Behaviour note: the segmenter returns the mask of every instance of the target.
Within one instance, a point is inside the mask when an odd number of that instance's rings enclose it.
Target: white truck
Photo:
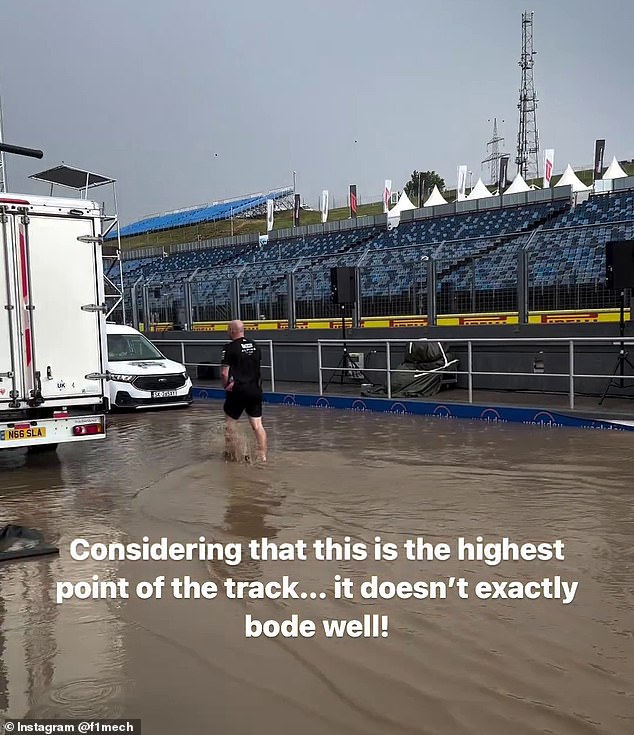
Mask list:
[[[107,355],[106,316],[101,243],[102,213],[96,203],[80,199],[8,194],[0,191],[0,449],[26,447],[32,452],[55,450],[59,444],[101,439],[106,437]]]

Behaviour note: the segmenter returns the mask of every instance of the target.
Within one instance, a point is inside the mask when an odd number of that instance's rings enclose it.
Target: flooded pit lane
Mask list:
[[[0,563],[0,715],[4,717],[140,717],[145,734],[178,732],[350,734],[413,733],[436,735],[488,734],[629,735],[634,731],[634,469],[630,434],[281,407],[264,407],[270,458],[268,466],[224,463],[220,403],[210,402],[184,410],[111,417],[108,440],[60,448],[58,457],[25,462],[21,454],[0,453],[0,520],[39,529],[60,548],[60,556]],[[74,561],[67,550],[75,537],[104,543],[166,537],[171,541],[194,542],[201,536],[226,543],[265,537],[279,543],[328,537],[373,543],[376,536],[397,544],[418,535],[434,542],[477,537],[566,542],[564,562],[508,562],[493,567],[458,561],[247,561],[234,568],[219,561]],[[326,600],[131,599],[55,601],[56,582],[125,577],[131,584],[163,575],[205,581],[298,579],[306,591],[331,590],[337,573],[356,580],[378,577],[391,581],[459,577],[506,581],[555,576],[580,582],[572,604],[550,599],[448,599]],[[388,638],[246,639],[243,618],[355,618],[370,612],[389,616]]]

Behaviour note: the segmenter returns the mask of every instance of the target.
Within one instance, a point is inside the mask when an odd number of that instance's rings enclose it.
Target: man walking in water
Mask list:
[[[223,348],[221,363],[221,376],[226,395],[224,406],[225,420],[225,459],[237,459],[236,434],[238,422],[243,412],[247,414],[258,444],[258,459],[266,463],[267,436],[262,423],[262,401],[263,395],[260,372],[261,362],[261,351],[255,343],[244,336],[244,325],[240,320],[234,320],[228,324],[228,335],[232,341]]]

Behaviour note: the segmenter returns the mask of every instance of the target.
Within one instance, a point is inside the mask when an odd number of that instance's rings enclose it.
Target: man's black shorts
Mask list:
[[[238,420],[244,411],[251,418],[262,418],[262,392],[258,390],[235,389],[226,393],[226,397],[224,405],[224,413],[234,420]]]

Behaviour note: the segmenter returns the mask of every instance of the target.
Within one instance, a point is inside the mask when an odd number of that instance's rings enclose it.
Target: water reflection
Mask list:
[[[62,448],[58,456],[26,464],[22,455],[0,453],[0,517],[4,521],[36,528],[61,549],[61,556],[0,564],[0,713],[6,716],[95,717],[138,716],[158,735],[180,729],[202,731],[212,724],[222,732],[430,733],[437,735],[537,733],[630,735],[634,726],[634,594],[631,571],[634,530],[632,439],[626,435],[341,412],[268,407],[265,417],[270,439],[270,466],[229,465],[222,461],[222,422],[218,404],[188,410],[113,418],[107,441]],[[558,567],[517,563],[486,571],[487,578],[506,579],[560,574],[581,581],[577,601],[568,609],[543,602],[490,604],[396,600],[358,604],[333,600],[239,605],[220,600],[122,604],[104,600],[74,600],[55,605],[55,582],[133,575],[188,574],[200,579],[270,580],[285,574],[301,579],[307,590],[330,590],[335,571],[359,580],[377,573],[392,581],[484,572],[457,563],[347,562],[336,564],[249,562],[236,569],[223,563],[173,565],[70,560],[67,547],[76,536],[94,541],[136,540],[144,534],[184,541],[199,538],[246,543],[252,538],[288,541],[327,536],[372,541],[376,534],[397,542],[419,534],[435,539],[513,536],[522,540],[566,539],[567,559]],[[245,641],[240,617],[246,609],[261,615],[352,616],[375,611],[390,615],[390,637],[382,641]]]

